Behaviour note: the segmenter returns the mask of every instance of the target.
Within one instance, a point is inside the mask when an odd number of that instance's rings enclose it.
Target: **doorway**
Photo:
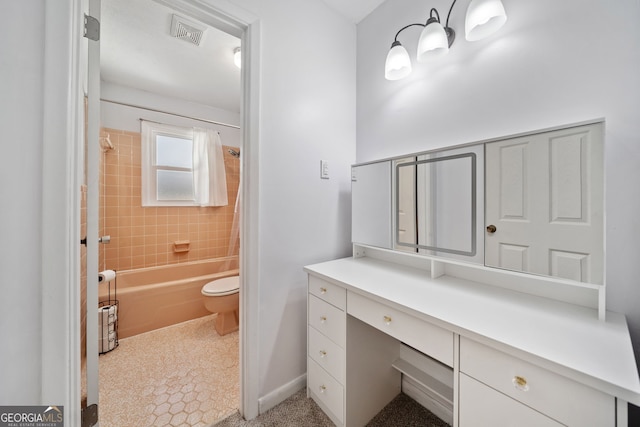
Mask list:
[[[213,317],[205,307],[200,292],[209,281],[237,275],[237,230],[232,227],[238,213],[234,210],[239,194],[241,140],[240,121],[240,69],[234,63],[234,53],[242,47],[240,39],[151,0],[130,1],[101,0],[101,103],[99,236],[111,236],[110,243],[99,247],[99,270],[117,270],[115,282],[121,291],[113,298],[117,305],[116,337],[121,345],[117,348],[100,346],[100,417],[102,425],[143,424],[189,421],[192,425],[207,424],[238,408],[238,332],[220,339],[213,326],[213,319],[203,323],[195,320],[204,316]],[[199,195],[195,177],[198,173],[197,165],[208,165],[206,183],[210,188],[216,182],[216,201],[208,200],[209,192]],[[196,155],[196,134],[202,134],[204,146],[209,148],[208,160]],[[99,305],[106,297],[104,283],[100,286]],[[142,344],[150,335],[155,337],[151,346]],[[133,360],[138,369],[129,369]],[[166,333],[177,328],[179,333]],[[153,191],[146,190],[153,183]]]
[[[255,321],[249,313],[256,312],[250,308],[256,302],[257,287],[247,287],[244,283],[258,283],[254,279],[257,275],[257,269],[249,261],[251,257],[251,248],[257,248],[257,209],[250,208],[257,205],[257,187],[254,183],[257,179],[257,111],[251,111],[250,107],[255,101],[258,87],[255,72],[251,72],[251,63],[257,63],[258,56],[255,49],[251,49],[252,45],[257,45],[257,31],[251,31],[258,25],[257,20],[242,11],[227,10],[223,12],[199,5],[194,6],[190,0],[169,3],[174,9],[209,25],[219,24],[227,30],[232,29],[242,40],[243,49],[246,45],[243,57],[252,59],[246,61],[242,73],[242,134],[241,138],[243,142],[241,150],[244,154],[240,167],[243,177],[241,185],[243,194],[241,206],[241,227],[243,231],[241,238],[240,269],[242,278],[240,286],[241,294],[241,361],[241,392],[240,410],[248,419],[257,415],[257,374],[255,353],[249,350],[256,344],[243,341],[242,337],[254,334],[246,334],[249,329],[256,329]],[[245,23],[229,19],[227,14],[242,18]]]

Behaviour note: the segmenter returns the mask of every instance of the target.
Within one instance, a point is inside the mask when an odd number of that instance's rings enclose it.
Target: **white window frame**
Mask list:
[[[158,200],[157,195],[157,170],[193,171],[193,169],[160,166],[159,168],[156,164],[156,136],[166,136],[193,140],[193,130],[194,129],[151,122],[142,120],[141,123],[141,185],[142,207],[165,206],[197,206],[195,199],[191,200]]]

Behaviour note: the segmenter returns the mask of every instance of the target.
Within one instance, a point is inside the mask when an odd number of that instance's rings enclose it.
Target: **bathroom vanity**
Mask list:
[[[488,282],[535,281],[542,287],[557,279],[527,276],[516,272],[496,272],[484,267],[461,266],[454,261],[420,263],[414,258],[408,262],[385,250],[371,247],[357,247],[355,257],[326,262],[305,267],[309,275],[308,342],[308,393],[338,426],[363,426],[401,391],[402,373],[423,386],[435,405],[442,408],[428,407],[446,421],[448,409],[454,426],[516,425],[521,426],[626,426],[626,403],[640,404],[640,385],[630,338],[624,316],[607,312],[605,320],[600,320],[596,310],[483,283]],[[430,358],[429,362],[448,369],[437,369],[440,375],[448,370],[449,378],[438,378],[403,354],[407,352],[403,344]]]
[[[600,243],[577,242],[587,250],[553,244],[552,250],[544,249],[549,271],[528,270],[539,235],[530,246],[508,242],[514,236],[487,236],[531,217],[523,197],[511,204],[504,196],[514,189],[503,185],[498,206],[513,212],[524,206],[521,217],[497,213],[499,224],[489,228],[484,219],[493,213],[483,203],[489,201],[484,182],[494,178],[484,173],[489,151],[486,146],[461,147],[445,153],[424,153],[353,168],[353,256],[308,266],[308,359],[307,391],[337,426],[363,426],[402,390],[453,426],[627,426],[627,401],[640,406],[640,382],[625,316],[605,310],[602,223],[602,177],[598,155],[599,123],[547,131],[552,157],[563,154],[563,181],[552,191],[549,223],[585,222]],[[514,159],[520,158],[531,136],[519,136],[498,142],[502,159],[518,150]],[[466,231],[452,237],[441,211],[460,218],[452,229]],[[576,185],[566,185],[571,179],[571,151],[577,152]],[[497,247],[497,265],[486,262],[490,245]],[[439,187],[454,177],[461,177],[462,187]],[[580,190],[580,197],[557,193],[571,188]],[[510,183],[518,173],[532,169],[524,166],[509,175]],[[595,208],[571,205],[595,201]],[[442,161],[453,161],[440,176]],[[503,243],[486,242],[493,237],[501,238]],[[558,172],[555,159],[549,170]],[[408,211],[411,220],[402,223]],[[520,183],[532,181],[524,176]],[[588,165],[590,176],[583,175]],[[575,213],[583,218],[568,218]]]

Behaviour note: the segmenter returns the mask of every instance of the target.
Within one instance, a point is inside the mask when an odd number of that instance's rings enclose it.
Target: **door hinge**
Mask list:
[[[81,427],[90,427],[95,426],[98,422],[98,404],[92,404],[82,409],[81,414]]]
[[[99,41],[100,37],[100,22],[95,18],[89,15],[84,14],[84,37],[94,41]]]

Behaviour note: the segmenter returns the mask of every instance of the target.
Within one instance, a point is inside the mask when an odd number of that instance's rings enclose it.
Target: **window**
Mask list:
[[[176,127],[143,121],[142,126],[142,206],[185,206],[194,205],[193,168],[193,129]]]

